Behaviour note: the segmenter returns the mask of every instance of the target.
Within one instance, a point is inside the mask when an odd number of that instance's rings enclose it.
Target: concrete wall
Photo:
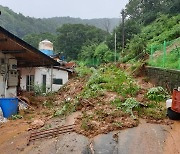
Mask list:
[[[46,75],[46,91],[49,92],[51,91],[51,68],[39,67],[35,67],[37,68],[32,68],[31,70],[26,68],[21,69],[21,84],[20,84],[22,89],[24,90],[28,90],[26,88],[26,76],[29,75],[33,75],[35,76],[34,83],[36,85],[42,86],[43,79],[43,75]],[[63,80],[63,84],[65,84],[68,80],[68,72],[66,71],[57,69],[53,69],[53,73],[52,78],[61,79]],[[61,85],[53,84],[52,87],[52,91],[57,91],[64,85]]]
[[[180,87],[180,71],[176,70],[168,69],[159,68],[155,67],[146,66],[146,75],[151,81],[157,85],[161,86],[165,88],[167,88],[172,91],[175,88]]]
[[[10,87],[7,86],[7,82],[5,82],[4,76],[0,74],[0,98],[5,97],[12,97],[17,95],[17,88],[16,86]],[[3,59],[5,59],[5,64],[9,65],[8,66],[12,64],[17,64],[17,60],[15,59],[14,58],[12,55],[8,54],[4,54],[0,52],[0,60]]]

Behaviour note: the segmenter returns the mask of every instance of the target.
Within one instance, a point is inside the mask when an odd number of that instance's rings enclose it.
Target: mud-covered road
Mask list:
[[[28,146],[26,145],[29,134],[27,131],[19,133],[18,130],[19,130],[18,125],[12,131],[13,127],[9,124],[9,128],[4,127],[0,128],[0,153],[3,154],[42,154],[76,154],[136,154],[180,154],[180,121],[175,121],[173,125],[169,126],[165,125],[155,124],[146,123],[145,120],[141,120],[139,126],[137,127],[127,129],[97,136],[91,139],[73,132],[68,134],[58,136],[57,138],[48,139],[44,139],[37,141],[33,142]],[[71,117],[64,120],[60,120],[56,119],[52,122],[64,125],[65,124],[70,124],[74,122],[73,117],[77,116],[76,114]],[[26,125],[20,129],[26,129]],[[8,136],[7,140],[5,136]],[[13,135],[13,131],[15,132]]]

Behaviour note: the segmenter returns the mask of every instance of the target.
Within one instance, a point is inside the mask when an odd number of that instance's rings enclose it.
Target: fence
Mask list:
[[[150,51],[150,58],[148,62],[150,66],[160,67],[165,68],[176,69],[180,70],[180,37],[176,39],[171,41],[164,41],[164,43],[162,44],[156,45],[152,45]]]

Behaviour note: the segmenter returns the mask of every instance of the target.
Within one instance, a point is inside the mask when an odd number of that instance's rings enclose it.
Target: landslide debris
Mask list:
[[[107,133],[114,130],[118,130],[137,126],[139,122],[139,118],[143,118],[148,120],[148,122],[159,123],[168,123],[168,120],[166,118],[166,110],[164,102],[158,102],[151,100],[147,99],[147,93],[149,89],[153,87],[153,86],[146,78],[141,76],[135,77],[131,76],[130,65],[127,66],[118,64],[108,64],[99,67],[98,69],[92,68],[88,68],[84,66],[79,67],[77,72],[78,76],[72,79],[58,92],[57,101],[60,106],[56,113],[57,116],[67,115],[72,112],[77,111],[81,111],[82,114],[78,117],[75,123],[77,124],[76,131],[77,132],[89,137],[93,137],[99,134],[103,133]]]

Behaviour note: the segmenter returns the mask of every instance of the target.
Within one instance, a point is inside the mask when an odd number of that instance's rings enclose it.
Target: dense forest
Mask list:
[[[0,25],[8,30],[13,33],[22,38],[23,37],[28,34],[34,33],[38,34],[42,33],[46,33],[46,32],[55,34],[57,28],[62,26],[64,24],[82,24],[87,25],[85,24],[91,25],[106,31],[111,32],[119,24],[120,20],[121,19],[115,18],[110,18],[112,19],[107,18],[97,19],[84,19],[68,17],[58,17],[38,19],[30,17],[26,17],[20,13],[18,14],[14,12],[8,8],[0,5],[0,9],[2,13],[1,16],[0,21]]]

